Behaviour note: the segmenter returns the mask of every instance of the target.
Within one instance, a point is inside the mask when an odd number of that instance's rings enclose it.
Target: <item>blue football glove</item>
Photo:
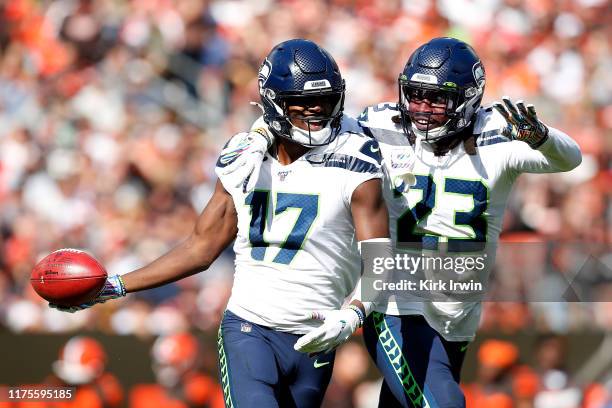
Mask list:
[[[548,139],[548,128],[538,118],[534,106],[530,104],[526,108],[523,101],[518,101],[515,106],[508,96],[502,97],[503,103],[495,102],[493,106],[506,120],[508,126],[503,130],[503,134],[513,140],[519,140],[524,142],[534,149],[539,147]]]
[[[103,303],[109,300],[126,296],[126,290],[122,278],[118,275],[108,277],[103,288],[93,300],[87,303],[75,306],[65,306],[49,303],[49,307],[63,312],[74,313],[74,312],[89,308],[99,303]]]

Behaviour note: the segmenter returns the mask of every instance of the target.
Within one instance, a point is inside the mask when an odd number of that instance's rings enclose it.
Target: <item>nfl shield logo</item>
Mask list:
[[[290,172],[291,171],[279,171],[278,174],[278,176],[281,182],[284,181],[287,176]]]
[[[241,325],[241,332],[250,333],[252,330],[252,325],[248,323],[244,322],[242,322]]]

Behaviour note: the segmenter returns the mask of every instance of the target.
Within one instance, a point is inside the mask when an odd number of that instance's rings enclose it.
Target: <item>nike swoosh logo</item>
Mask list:
[[[327,365],[331,363],[329,362],[325,362],[319,363],[318,360],[315,360],[314,363],[314,368],[319,368]]]
[[[462,352],[466,351],[469,345],[469,343],[465,345],[460,348],[460,352]]]
[[[378,147],[374,148],[374,146],[370,146],[370,149],[372,153],[375,153],[379,151],[381,149]]]

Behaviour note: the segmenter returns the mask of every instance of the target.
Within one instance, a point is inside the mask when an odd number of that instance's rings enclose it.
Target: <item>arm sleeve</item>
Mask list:
[[[508,160],[507,164],[509,169],[519,172],[534,173],[544,173],[563,172],[572,170],[580,164],[582,159],[580,148],[576,142],[567,135],[559,130],[549,127],[549,133],[548,140],[537,149],[533,149],[523,142],[519,141],[512,141],[508,150]]]

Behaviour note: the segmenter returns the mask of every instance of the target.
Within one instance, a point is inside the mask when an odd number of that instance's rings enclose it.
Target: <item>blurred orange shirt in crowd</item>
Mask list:
[[[463,388],[466,400],[466,406],[474,408],[488,408],[492,407],[499,408],[513,408],[513,399],[508,395],[501,392],[493,392],[489,393],[484,390],[483,387],[478,384],[471,384]]]
[[[140,384],[133,387],[129,396],[129,408],[184,408],[195,407],[224,408],[224,403],[223,394],[219,385],[209,377],[198,373],[190,376],[185,380],[182,387],[176,394],[171,392],[159,384]]]

